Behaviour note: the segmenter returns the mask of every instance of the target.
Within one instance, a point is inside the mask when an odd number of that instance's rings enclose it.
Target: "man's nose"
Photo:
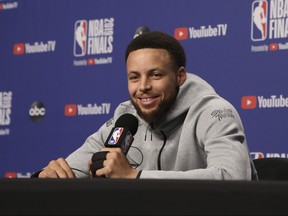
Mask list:
[[[145,78],[143,78],[142,80],[141,78],[140,89],[141,92],[146,92],[146,91],[151,89],[151,83],[149,79]]]

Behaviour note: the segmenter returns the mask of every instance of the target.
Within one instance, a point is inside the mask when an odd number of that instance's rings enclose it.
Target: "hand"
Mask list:
[[[102,151],[106,151],[108,152],[106,155],[106,160],[103,161],[103,168],[101,168],[96,171],[96,175],[99,176],[104,176],[107,178],[127,178],[134,179],[137,177],[138,171],[132,167],[124,154],[121,149],[122,148],[103,148]],[[91,163],[91,159],[89,162],[89,167]],[[90,175],[92,176],[92,174],[90,171]]]
[[[75,178],[75,175],[68,164],[64,158],[58,158],[57,160],[53,160],[49,162],[48,166],[45,167],[42,172],[39,173],[38,178]]]

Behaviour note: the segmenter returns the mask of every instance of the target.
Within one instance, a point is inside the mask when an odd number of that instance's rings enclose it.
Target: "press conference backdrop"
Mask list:
[[[187,70],[206,79],[220,95],[227,99],[235,106],[243,120],[251,153],[253,158],[270,157],[288,157],[287,129],[288,125],[288,59],[288,0],[265,0],[261,1],[245,0],[241,1],[219,0],[89,0],[82,1],[56,0],[43,1],[35,0],[1,0],[0,6],[0,177],[29,177],[32,172],[43,167],[52,159],[66,156],[84,143],[87,136],[94,132],[111,117],[118,103],[128,98],[124,53],[127,45],[133,37],[139,33],[139,29],[146,27],[153,31],[163,31],[175,37],[184,47],[187,53]]]

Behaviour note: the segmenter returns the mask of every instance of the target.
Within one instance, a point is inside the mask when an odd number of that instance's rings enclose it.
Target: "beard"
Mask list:
[[[157,108],[147,112],[142,111],[141,107],[134,101],[132,97],[130,99],[131,103],[132,103],[136,110],[138,115],[144,120],[148,123],[153,123],[155,122],[166,114],[170,109],[174,103],[176,99],[179,90],[179,86],[178,85],[174,91],[174,94],[162,101],[160,103]]]

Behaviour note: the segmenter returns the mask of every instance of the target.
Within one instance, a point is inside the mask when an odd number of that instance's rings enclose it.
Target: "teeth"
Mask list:
[[[145,98],[141,100],[145,101],[150,101],[152,99],[150,98]]]

